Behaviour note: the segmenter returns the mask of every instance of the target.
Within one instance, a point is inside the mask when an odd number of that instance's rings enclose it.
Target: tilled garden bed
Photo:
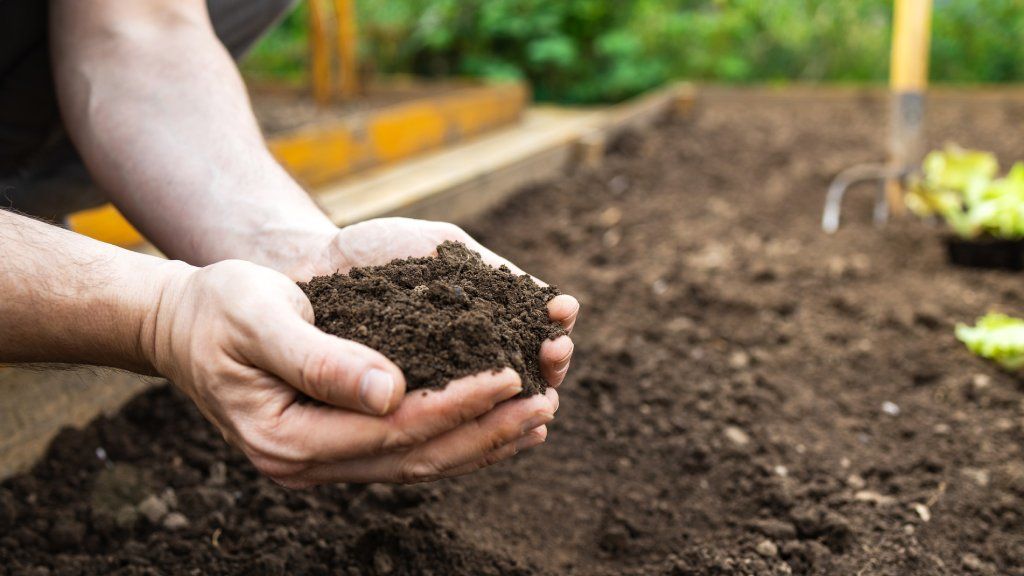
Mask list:
[[[528,190],[469,227],[487,246],[582,300],[574,366],[561,390],[561,407],[546,444],[507,463],[468,477],[419,486],[342,486],[291,493],[262,478],[171,387],[159,388],[133,402],[116,417],[61,435],[35,471],[0,485],[0,572],[36,574],[666,574],[1024,574],[1024,384],[969,354],[953,336],[953,325],[993,310],[1024,314],[1024,276],[948,267],[939,230],[918,222],[900,222],[878,232],[868,222],[867,190],[847,206],[848,223],[835,237],[824,236],[817,226],[828,178],[846,166],[883,157],[885,100],[872,97],[762,96],[724,92],[701,99],[691,119],[616,140],[603,167]],[[996,151],[1005,164],[1024,155],[1024,105],[1007,98],[941,98],[928,109],[931,147],[950,141]]]

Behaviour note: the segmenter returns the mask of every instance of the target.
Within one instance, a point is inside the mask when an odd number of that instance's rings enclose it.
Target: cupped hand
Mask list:
[[[328,335],[313,326],[313,311],[307,298],[291,279],[275,271],[243,261],[225,261],[200,269],[188,268],[171,277],[142,331],[142,348],[155,369],[181,387],[231,444],[241,449],[260,471],[289,488],[340,482],[417,482],[466,473],[500,461],[544,441],[559,400],[553,387],[546,394],[507,402],[522,390],[519,376],[510,370],[476,375],[451,382],[444,390],[406,395],[402,372],[384,356],[360,344]]]
[[[448,240],[461,242],[481,255],[486,262],[495,267],[504,265],[517,274],[526,274],[520,268],[486,248],[457,226],[448,223],[393,217],[369,220],[342,228],[333,233],[316,248],[301,266],[288,272],[295,280],[304,281],[313,276],[347,271],[353,267],[388,264],[393,259],[436,255],[436,246]],[[567,374],[573,351],[573,342],[567,335],[553,340],[545,341],[541,349],[541,371],[550,386],[558,387]],[[568,295],[558,295],[548,303],[549,317],[571,332],[575,324],[580,306],[576,299]],[[541,280],[532,277],[538,284],[545,285]]]

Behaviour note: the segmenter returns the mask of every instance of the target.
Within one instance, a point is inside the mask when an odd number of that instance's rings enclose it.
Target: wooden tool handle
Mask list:
[[[932,9],[933,0],[895,0],[895,6],[891,62],[890,87],[897,92],[919,92],[927,87]]]
[[[357,19],[354,0],[334,0],[335,12],[338,34],[337,40],[339,76],[339,92],[342,99],[350,99],[358,95],[360,91],[360,84],[357,51],[358,43],[356,19]]]
[[[323,105],[330,102],[332,90],[331,59],[329,35],[328,11],[322,0],[309,0],[309,28],[310,72],[310,78],[314,97],[317,103]]]

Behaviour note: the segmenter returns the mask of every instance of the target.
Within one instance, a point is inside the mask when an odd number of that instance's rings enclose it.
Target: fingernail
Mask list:
[[[571,360],[570,358],[564,361],[557,364],[555,368],[556,368],[555,373],[560,376],[567,373]]]
[[[578,302],[575,309],[569,316],[571,320],[566,328],[566,333],[571,333],[574,327],[578,320],[578,316],[580,311],[581,306]]]
[[[548,423],[554,419],[554,415],[547,413],[541,413],[533,416],[522,426],[522,434],[525,435],[534,429]]]
[[[532,435],[524,436],[515,442],[515,449],[517,453],[539,445],[545,442],[545,438],[540,436],[531,434]]]
[[[516,380],[511,382],[497,390],[494,397],[494,401],[499,403],[519,394],[523,391],[523,387],[519,378],[516,378]]]
[[[387,372],[377,369],[369,369],[362,377],[360,384],[360,400],[367,409],[378,414],[385,414],[390,406],[395,386],[394,378]]]

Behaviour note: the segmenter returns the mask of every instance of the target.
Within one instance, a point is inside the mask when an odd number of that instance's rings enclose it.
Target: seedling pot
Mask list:
[[[945,239],[949,261],[953,264],[965,267],[1012,270],[1017,271],[1024,270],[1024,240],[1010,240],[987,237],[982,237],[974,239],[965,239],[948,235]]]

